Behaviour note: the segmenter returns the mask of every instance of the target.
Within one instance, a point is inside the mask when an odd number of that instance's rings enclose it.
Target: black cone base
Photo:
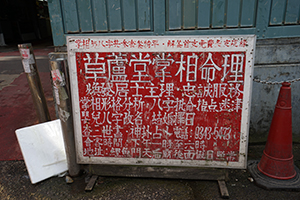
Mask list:
[[[270,190],[291,190],[300,191],[300,171],[295,165],[296,175],[294,178],[286,180],[281,180],[272,178],[265,175],[260,172],[257,167],[259,160],[251,160],[253,161],[248,161],[248,169],[256,184],[260,187]]]

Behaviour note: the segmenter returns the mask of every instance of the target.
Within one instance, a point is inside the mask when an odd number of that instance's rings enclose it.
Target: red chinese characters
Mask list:
[[[212,39],[182,39],[169,39],[164,42],[157,39],[108,39],[104,40],[82,39],[75,39],[75,48],[80,49],[100,49],[98,48],[107,49],[115,48],[120,49],[140,49],[138,50],[147,49],[158,49],[162,47],[165,47],[173,49],[185,49],[183,48],[204,49],[239,48],[245,48],[248,44],[247,40],[243,39],[216,39],[218,38]]]

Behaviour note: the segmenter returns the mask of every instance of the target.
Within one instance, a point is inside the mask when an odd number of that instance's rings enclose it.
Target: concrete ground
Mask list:
[[[65,177],[53,177],[34,185],[31,184],[25,164],[23,160],[4,160],[0,162],[0,199],[125,199],[185,199],[194,199],[198,200],[205,199],[221,199],[217,181],[186,180],[168,179],[135,178],[115,177],[99,177],[95,184],[94,189],[90,192],[85,192],[85,187],[90,177],[87,171],[78,177],[73,177],[74,182],[70,184],[66,183]],[[242,170],[228,169],[229,179],[226,183],[230,197],[230,199],[281,199],[300,199],[300,192],[291,191],[266,190],[257,186],[252,181],[251,176],[247,170]],[[0,47],[0,91],[11,84],[15,78],[19,77],[23,71],[19,55],[16,46],[9,46],[7,47]],[[260,160],[264,148],[264,144],[250,144],[248,152],[248,160]],[[47,56],[40,54],[37,60],[40,72],[49,72],[48,61]],[[300,144],[293,144],[293,152],[295,165],[300,169]],[[38,44],[33,48],[38,48],[41,53],[45,49],[51,48],[51,44],[47,41],[43,44]],[[2,120],[0,124],[6,123]]]
[[[217,181],[186,180],[168,179],[135,178],[115,177],[99,177],[92,192],[85,192],[85,187],[89,178],[89,174],[85,173],[79,177],[75,177],[73,183],[67,184],[64,177],[53,177],[34,185],[31,184],[29,178],[25,165],[23,161],[0,161],[0,199],[114,199],[126,200],[129,199],[174,199],[183,200],[194,199],[196,200],[221,199]],[[254,182],[251,182],[251,176],[247,170],[237,170],[229,169],[229,179],[226,183],[230,197],[230,199],[241,200],[263,200],[267,199],[282,200],[292,200],[300,199],[300,192],[290,191],[266,190],[256,186]],[[260,159],[264,145],[250,145],[249,150],[249,159]],[[294,144],[294,160],[296,165],[300,168],[300,144]]]

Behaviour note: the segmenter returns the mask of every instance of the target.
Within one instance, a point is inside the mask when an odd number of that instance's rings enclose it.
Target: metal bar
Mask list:
[[[271,9],[271,0],[259,0],[257,6],[256,26],[256,34],[258,39],[260,39],[265,38],[269,31],[269,21]]]
[[[154,34],[157,35],[164,35],[166,30],[166,25],[165,21],[166,17],[165,1],[158,0],[154,0],[153,3],[153,12]],[[144,32],[143,34],[145,34]]]
[[[53,0],[48,2],[48,7],[51,24],[52,35],[54,46],[62,46],[66,43],[64,33],[65,33],[64,30],[65,26],[64,22],[62,9],[61,2],[60,0]]]
[[[50,60],[50,67],[53,83],[53,88],[55,95],[56,103],[58,107],[59,116],[61,123],[64,141],[67,158],[67,162],[70,176],[75,176],[79,175],[81,169],[79,164],[77,164],[76,157],[76,153],[75,144],[73,123],[72,110],[72,106],[70,98],[71,95],[69,85],[68,70],[67,61],[62,54],[52,53],[49,54]]]
[[[34,106],[36,110],[39,122],[43,122],[50,121],[50,115],[47,106],[46,101],[42,87],[37,67],[35,57],[33,51],[32,45],[29,43],[25,44],[20,44],[18,45],[19,51],[21,55],[23,67],[26,74],[29,85],[29,86],[33,100]]]

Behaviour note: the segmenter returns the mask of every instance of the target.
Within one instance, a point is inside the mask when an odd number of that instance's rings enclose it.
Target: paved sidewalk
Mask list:
[[[0,92],[0,156],[0,160],[23,160],[23,158],[16,138],[15,131],[17,129],[33,125],[39,123],[27,81],[26,73],[21,73],[23,74],[9,75],[17,78],[8,86],[3,88]],[[49,111],[50,113],[51,119],[55,119],[55,110],[53,101],[53,97],[50,80],[50,72],[40,72],[40,77]]]
[[[21,128],[32,125],[37,124],[38,120],[34,106],[26,76],[24,72],[19,51],[17,45],[12,45],[5,47],[0,47],[0,123],[0,160],[23,160],[21,153],[15,134],[15,130]],[[50,113],[52,119],[56,119],[55,114],[50,76],[48,53],[53,52],[54,48],[45,43],[45,45],[37,48],[34,46],[34,51],[36,58],[40,77]]]

